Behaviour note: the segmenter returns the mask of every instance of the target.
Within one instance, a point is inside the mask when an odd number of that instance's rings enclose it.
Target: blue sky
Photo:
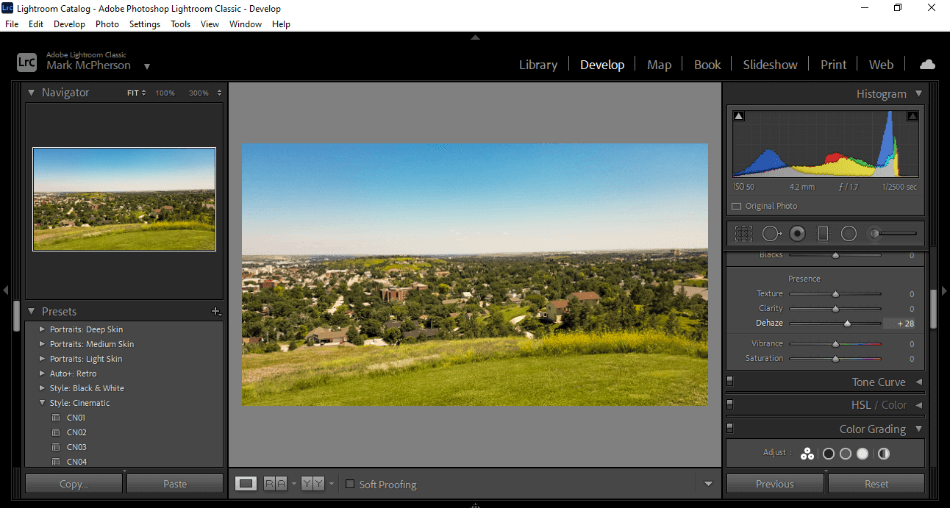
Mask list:
[[[113,192],[136,191],[214,189],[215,162],[215,150],[202,148],[149,148],[141,149],[119,148],[79,148],[73,149],[42,148],[34,150],[34,192],[91,191]]]
[[[662,248],[704,248],[708,246],[708,146],[701,144],[244,144],[242,158],[242,254],[448,254]]]

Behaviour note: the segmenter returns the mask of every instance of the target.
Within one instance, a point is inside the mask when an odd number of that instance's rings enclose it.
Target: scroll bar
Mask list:
[[[20,332],[20,301],[14,299],[13,304],[13,332]]]
[[[930,329],[937,329],[937,290],[933,289],[930,292]]]

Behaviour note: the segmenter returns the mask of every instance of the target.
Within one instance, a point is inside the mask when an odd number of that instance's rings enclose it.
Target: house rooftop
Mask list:
[[[575,292],[570,295],[575,297],[582,301],[589,300],[598,300],[601,298],[600,295],[594,292]]]
[[[318,327],[309,332],[306,337],[305,340],[311,340],[314,336],[318,336],[322,334],[328,333],[330,330],[322,327]]]
[[[318,335],[319,340],[323,341],[328,340],[340,339],[342,341],[343,338],[345,338],[347,332],[343,330],[332,332],[326,332]]]

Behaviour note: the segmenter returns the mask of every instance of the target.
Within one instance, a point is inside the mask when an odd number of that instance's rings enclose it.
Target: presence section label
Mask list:
[[[827,266],[768,266],[727,268],[726,306],[727,364],[729,370],[825,370],[840,371],[923,370],[926,363],[925,337],[926,301],[925,270],[921,267],[907,266],[903,267],[883,266],[870,271],[866,267],[834,266],[840,259],[847,261],[854,252],[833,253],[791,252],[786,254],[792,259],[810,259],[822,255]],[[911,260],[916,255],[910,251],[902,255]]]

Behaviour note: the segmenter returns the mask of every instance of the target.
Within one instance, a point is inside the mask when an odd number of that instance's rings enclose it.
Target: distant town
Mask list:
[[[255,406],[708,406],[708,369],[708,148],[707,144],[571,143],[291,143],[246,143],[242,150],[241,247],[242,335],[229,338],[231,348],[241,347],[241,404]],[[382,205],[372,204],[382,189]]]
[[[389,345],[436,340],[515,336],[534,338],[570,330],[593,332],[650,328],[706,341],[708,319],[708,258],[706,249],[671,249],[649,251],[510,253],[474,255],[411,256],[342,256],[260,255],[242,257],[242,342],[246,354],[295,350],[299,347]]]
[[[144,191],[140,192],[34,192],[33,205],[33,229],[47,229],[102,226],[117,224],[153,224],[161,222],[173,222],[192,221],[215,225],[215,191],[208,189],[195,190]]]

